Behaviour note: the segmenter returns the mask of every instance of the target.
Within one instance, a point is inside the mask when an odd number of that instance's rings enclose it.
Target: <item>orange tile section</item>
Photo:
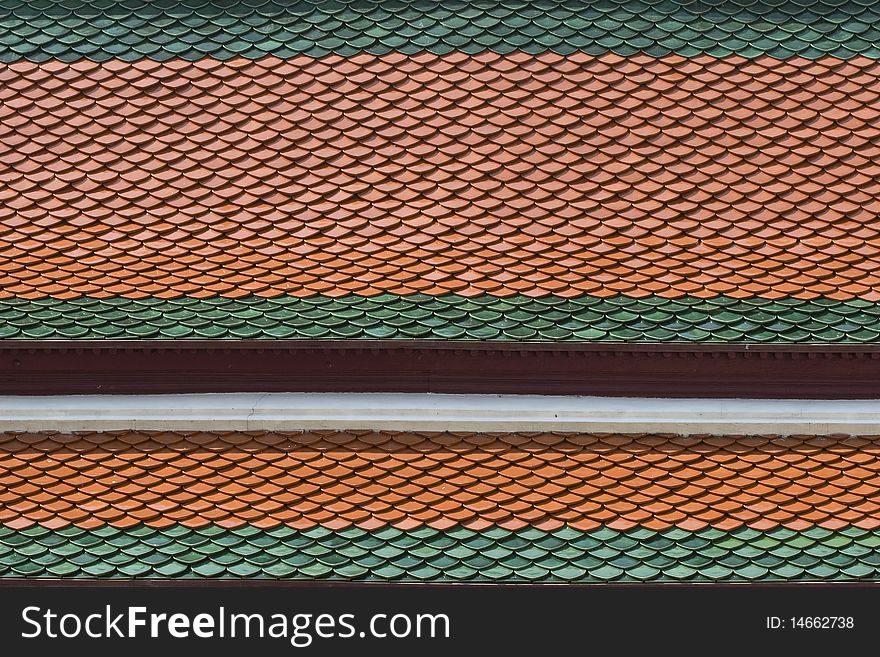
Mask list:
[[[178,523],[193,527],[208,524],[340,528],[355,525],[370,529],[390,524],[401,528],[498,525],[511,529],[534,526],[548,530],[566,525],[586,530],[605,525],[619,529],[634,527],[696,529],[708,526],[729,529],[744,525],[762,529],[783,525],[797,530],[816,525],[833,528],[849,525],[880,528],[880,437],[688,437],[641,435],[320,432],[308,433],[124,433],[0,434],[0,523],[19,528],[38,523],[50,526],[146,525],[161,527]]]
[[[0,65],[0,297],[314,295],[398,293],[525,295],[717,295],[880,300],[880,61],[870,60],[681,57],[457,54],[433,54],[217,61],[26,63]]]

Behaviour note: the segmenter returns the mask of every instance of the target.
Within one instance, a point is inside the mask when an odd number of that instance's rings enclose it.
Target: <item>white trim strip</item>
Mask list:
[[[252,394],[225,393],[217,394],[45,396],[0,396],[0,431],[203,430],[208,431],[358,429],[432,431],[553,431],[697,434],[855,434],[880,435],[880,400],[785,400],[620,398],[567,396],[363,393],[274,393]]]

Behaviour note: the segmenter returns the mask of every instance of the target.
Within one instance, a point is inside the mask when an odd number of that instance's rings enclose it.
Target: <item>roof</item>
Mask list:
[[[880,14],[872,4],[840,0],[784,0],[697,5],[681,0],[618,0],[594,4],[585,0],[483,0],[477,4],[458,0],[450,2],[326,0],[159,0],[3,0],[4,20],[0,55],[5,62],[27,57],[31,61],[88,59],[129,61],[148,57],[153,60],[248,57],[340,54],[347,57],[362,52],[385,54],[391,52],[474,53],[490,50],[501,53],[553,51],[568,54],[573,52],[665,55],[673,52],[690,57],[703,53],[721,57],[736,53],[749,57],[760,55],[819,57],[825,55],[847,58],[860,54],[872,57],[880,56]]]
[[[38,525],[18,532],[0,526],[0,577],[87,579],[250,579],[532,583],[537,582],[608,583],[822,581],[877,580],[880,538],[876,531],[847,528],[837,531],[812,528],[800,532],[781,530],[763,532],[747,529],[729,532],[711,530],[691,533],[676,529],[659,532],[648,530],[579,532],[571,529],[552,532],[533,529],[516,532],[495,528],[480,532],[459,528],[444,531],[426,528],[409,531],[390,529],[373,531],[317,529],[300,531],[281,526],[267,531],[250,528],[226,529],[215,526],[165,529],[142,527],[119,529],[107,526],[92,530],[70,527],[54,530]]]
[[[878,231],[877,62],[861,53],[847,59],[740,55],[559,52],[401,52],[313,55],[216,57],[95,61],[103,33],[116,35],[132,19],[127,10],[82,10],[103,27],[91,30],[47,7],[39,19],[18,18],[21,7],[0,24],[0,36],[38,33],[15,25],[27,19],[73,43],[90,33],[93,55],[70,62],[44,40],[1,67],[0,145],[5,185],[0,197],[0,338],[417,339],[673,342],[867,343],[878,339]],[[247,8],[247,17],[212,23],[214,36],[262,29],[259,11]],[[526,26],[544,24],[526,4],[502,11]]]
[[[599,395],[826,399],[832,417],[848,419],[842,399],[880,399],[880,11],[871,2],[790,0],[701,4],[672,1],[503,0],[432,2],[417,0],[0,0],[0,392],[14,395],[231,392],[366,392]],[[133,431],[151,427],[123,414],[124,432],[0,433],[0,578],[230,578],[530,582],[808,581],[880,579],[877,436],[811,435],[697,435],[472,432],[358,431],[227,432]],[[259,403],[238,407],[248,423]],[[107,420],[108,403],[91,414]],[[731,422],[723,400],[717,416]]]
[[[284,433],[145,432],[0,434],[0,468],[3,472],[0,511],[0,575],[10,577],[249,577],[303,579],[569,581],[674,581],[876,579],[879,563],[878,442],[876,437],[697,436],[527,433],[333,432]]]

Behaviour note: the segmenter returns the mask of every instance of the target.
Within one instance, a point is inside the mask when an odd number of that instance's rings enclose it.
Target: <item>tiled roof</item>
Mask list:
[[[16,62],[0,68],[0,148],[5,186],[0,191],[0,295],[11,302],[60,300],[22,322],[5,304],[4,337],[428,337],[478,339],[872,342],[878,333],[873,303],[880,299],[878,205],[878,63],[870,59],[803,59],[562,55],[428,54],[341,57],[182,62]],[[132,299],[144,299],[153,320],[143,323],[125,314]],[[82,319],[70,308],[93,305],[99,315]],[[353,294],[367,311],[339,309]],[[279,312],[261,313],[269,296],[278,300]],[[526,306],[501,318],[495,307]],[[163,301],[182,298],[183,310]]]
[[[0,523],[18,528],[41,522],[56,527],[71,523],[91,527],[105,523],[126,527],[141,523],[161,527],[179,523],[192,527],[205,524],[310,527],[320,524],[338,528],[354,524],[370,529],[387,524],[407,528],[424,524],[446,529],[452,525],[557,528],[567,525],[579,529],[647,527],[653,529],[751,526],[764,529],[780,525],[800,529],[813,524],[834,529],[846,524],[880,530],[880,439],[849,437],[715,437],[638,435],[333,432],[308,433],[174,433],[0,434]]]
[[[880,57],[880,13],[872,3],[849,0],[734,0],[722,3],[692,3],[685,0],[612,0],[604,3],[581,0],[503,0],[424,2],[417,0],[372,1],[344,0],[230,0],[206,2],[202,0],[1,0],[0,5],[0,61],[26,58],[41,62],[53,57],[68,61],[83,58],[132,60],[147,57],[159,60],[212,58],[309,55],[317,58],[332,52],[348,56],[364,51],[374,53],[431,51],[437,53],[494,51],[619,53],[627,56],[643,51],[657,56],[674,52],[688,56],[705,52],[720,56],[731,54],[817,57],[826,54],[844,58],[860,53]]]
[[[381,295],[372,296],[314,297],[175,298],[171,299],[146,298],[0,299],[0,338],[57,340],[62,339],[392,339],[458,340],[635,342],[872,343],[880,337],[880,304],[858,299],[848,301],[717,297],[703,298],[687,296],[670,299],[655,296],[636,298],[621,295],[605,298],[592,296],[558,297],[427,295]]]
[[[441,293],[512,295],[740,296],[880,300],[880,228],[876,223],[880,194],[880,62],[748,59],[488,55],[400,56],[156,64],[14,64],[0,71],[0,120],[6,185],[0,194],[0,288],[3,296],[244,296]]]
[[[390,579],[606,580],[874,578],[880,560],[877,437],[691,437],[646,435],[403,433],[366,431],[297,433],[157,433],[3,434],[0,448],[0,566],[0,576],[195,576]]]
[[[14,388],[58,371],[58,360],[21,339],[138,338],[282,338],[807,343],[797,363],[809,361],[818,342],[876,343],[880,324],[880,9],[866,0],[694,3],[675,1],[496,0],[434,3],[417,0],[0,0],[0,337],[20,341],[0,374]],[[847,437],[354,433],[130,433],[4,434],[0,443],[0,577],[219,577],[452,581],[880,580],[879,438]],[[791,353],[727,348],[687,360],[652,352],[645,372],[712,373],[716,359],[728,358],[739,386],[747,369],[769,377]],[[171,378],[140,342],[107,366],[69,375],[90,390],[141,358],[151,361],[146,383]],[[497,361],[524,363],[522,344],[487,354],[482,380],[501,387],[511,376]],[[195,382],[231,366],[207,346],[214,370],[172,353]],[[319,352],[303,376],[349,377]],[[562,381],[581,380],[591,360],[570,359]],[[263,364],[276,357],[262,343],[237,349],[235,362],[264,350]],[[859,376],[871,391],[870,347],[861,346]],[[267,366],[257,385],[289,385],[283,375]],[[824,347],[845,368],[853,347]],[[825,369],[824,390],[847,378],[845,371]],[[417,370],[425,362],[397,354]],[[541,391],[559,383],[551,371]]]
[[[880,574],[880,532],[850,527],[834,531],[815,527],[801,531],[778,529],[764,532],[747,528],[730,531],[711,529],[691,532],[679,529],[615,531],[607,528],[586,532],[567,528],[558,531],[489,529],[485,530],[420,528],[408,531],[392,528],[369,531],[355,528],[298,530],[285,527],[263,530],[250,527],[227,529],[212,525],[196,528],[177,526],[162,529],[140,526],[123,529],[106,526],[96,529],[31,527],[20,531],[0,526],[0,578],[45,578],[274,579],[455,582],[656,582],[841,581],[876,580]]]

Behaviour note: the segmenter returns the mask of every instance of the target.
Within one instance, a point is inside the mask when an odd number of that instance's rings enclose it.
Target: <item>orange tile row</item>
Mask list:
[[[22,62],[0,65],[0,297],[324,295],[395,293],[610,295],[815,297],[880,299],[880,61],[868,60],[681,57],[498,54],[396,55],[186,62]]]
[[[225,526],[359,527],[485,526],[557,528],[566,525],[586,530],[604,525],[619,529],[641,526],[654,529],[750,526],[761,529],[782,526],[799,529],[817,525],[834,529],[848,524],[873,529],[880,526],[880,437],[737,437],[528,433],[508,434],[363,432],[251,433],[179,433],[121,432],[68,434],[0,434],[0,524],[18,528],[32,525],[127,526],[143,523],[152,526],[219,524]]]

